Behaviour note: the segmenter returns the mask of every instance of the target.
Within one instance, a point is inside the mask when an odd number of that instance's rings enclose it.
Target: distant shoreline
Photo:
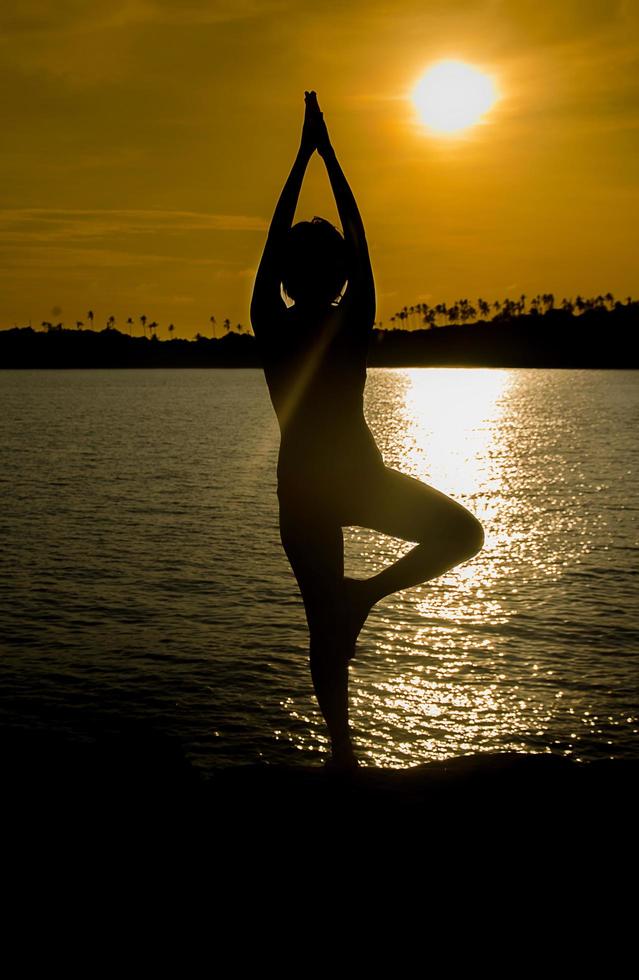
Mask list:
[[[368,357],[368,367],[506,367],[639,369],[639,303],[634,302],[611,310],[595,309],[576,315],[561,309],[554,309],[542,314],[531,314],[418,330],[372,330]],[[222,339],[170,340],[130,336],[110,327],[101,331],[55,328],[40,332],[28,327],[0,330],[0,369],[181,368],[258,368],[262,366],[258,342],[252,335],[230,332]]]

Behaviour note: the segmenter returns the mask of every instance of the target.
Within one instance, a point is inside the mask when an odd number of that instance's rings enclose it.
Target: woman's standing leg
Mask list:
[[[342,528],[336,520],[300,507],[298,502],[288,506],[280,500],[280,533],[283,546],[297,580],[304,603],[310,638],[310,669],[317,700],[327,725],[331,741],[333,762],[341,766],[358,765],[351,740],[348,718],[348,661],[344,644],[344,607],[343,602],[344,564]]]

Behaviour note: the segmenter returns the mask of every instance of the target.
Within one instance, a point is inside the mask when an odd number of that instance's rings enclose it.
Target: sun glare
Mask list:
[[[457,61],[448,60],[437,63],[423,75],[412,91],[411,97],[423,124],[440,133],[455,133],[477,123],[484,114],[493,106],[498,96],[493,80],[489,76],[467,64]]]

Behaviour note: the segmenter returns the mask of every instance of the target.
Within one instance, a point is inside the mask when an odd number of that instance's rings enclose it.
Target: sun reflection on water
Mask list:
[[[388,465],[437,488],[468,508],[484,525],[485,544],[479,555],[436,579],[383,600],[373,610],[362,633],[349,678],[351,723],[358,748],[367,765],[402,766],[479,751],[577,751],[580,735],[566,718],[579,717],[583,728],[593,729],[592,712],[573,676],[580,652],[574,650],[574,628],[561,613],[574,585],[563,588],[563,580],[588,552],[603,523],[599,511],[578,506],[592,492],[582,471],[583,456],[571,454],[582,416],[576,409],[574,422],[551,403],[557,392],[544,391],[545,375],[506,369],[415,369],[370,371],[365,415]],[[368,577],[410,550],[414,545],[359,526],[344,530],[346,574]],[[303,742],[327,751],[323,720],[316,708],[312,733]],[[561,660],[567,650],[572,662],[565,672]]]
[[[402,399],[398,406],[403,432],[398,448],[403,468],[416,477],[437,486],[445,486],[447,493],[456,498],[485,490],[484,481],[488,471],[495,480],[498,476],[490,462],[494,457],[496,431],[505,410],[506,396],[513,377],[507,370],[475,370],[443,369],[437,370],[405,369],[405,386]]]
[[[386,406],[386,417],[373,414],[369,421],[389,464],[447,493],[474,513],[484,526],[486,537],[483,551],[473,560],[424,585],[389,598],[374,611],[362,639],[362,653],[351,688],[368,688],[360,706],[353,703],[353,722],[363,733],[371,764],[395,765],[459,754],[476,745],[480,729],[485,748],[518,747],[516,734],[530,723],[515,693],[491,678],[492,666],[505,651],[495,649],[494,634],[507,624],[513,610],[503,599],[509,588],[509,566],[504,557],[515,544],[517,529],[495,519],[508,451],[501,440],[514,375],[507,370],[405,369],[384,381],[394,383],[395,400],[379,399],[375,402]],[[395,540],[381,563],[394,560],[413,546]],[[363,535],[379,540],[377,532],[364,531]],[[497,552],[501,560],[489,560]]]

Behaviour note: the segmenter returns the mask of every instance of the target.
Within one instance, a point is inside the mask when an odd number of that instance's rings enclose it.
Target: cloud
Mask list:
[[[267,226],[263,219],[250,216],[181,211],[129,209],[86,209],[0,208],[0,279],[11,282],[32,280],[38,276],[38,270],[47,270],[47,274],[63,274],[66,281],[81,281],[89,270],[97,270],[161,267],[209,268],[208,278],[243,278],[247,273],[244,268],[237,270],[237,259],[208,257],[193,250],[193,233],[264,232]],[[181,244],[167,251],[160,250],[178,238]],[[154,252],[156,241],[161,246]]]
[[[524,37],[527,46],[533,46],[569,42],[573,42],[587,36],[607,31],[623,21],[626,12],[623,0],[555,0],[551,3],[541,3],[537,0],[497,0],[491,7],[494,15]]]
[[[147,267],[152,264],[175,264],[181,257],[167,255],[158,255],[128,252],[112,249],[89,248],[85,249],[67,248],[57,248],[41,245],[23,247],[16,251],[9,248],[1,250],[2,258],[0,276],[13,279],[18,271],[22,270],[22,274],[28,279],[36,279],[34,272],[38,267],[47,269],[47,276],[59,269],[65,271],[65,279],[81,277],[87,269],[128,268],[132,266]],[[188,258],[189,264],[216,265],[218,260]],[[186,261],[185,256],[180,259]]]
[[[198,231],[224,232],[265,231],[267,226],[266,220],[253,216],[182,211],[129,209],[55,209],[33,208],[0,208],[0,240],[5,244],[30,244],[50,242],[75,242],[90,239],[99,239],[114,235],[123,236],[153,234],[160,232],[174,234]]]
[[[198,27],[222,25],[244,24],[284,18],[290,7],[290,0],[187,0],[183,3],[173,0],[59,0],[55,3],[38,0],[4,0],[0,7],[0,51],[2,68],[18,74],[47,74],[64,81],[72,89],[135,77],[146,66],[147,70],[162,61],[156,44],[145,53],[146,35],[154,28],[168,28],[164,49],[170,57],[172,41],[170,27],[192,27],[195,38]],[[253,27],[257,36],[260,28]]]
[[[72,32],[82,33],[114,27],[127,27],[152,23],[185,24],[215,24],[261,17],[284,12],[290,7],[290,0],[187,0],[180,2],[173,0],[58,0],[54,3],[44,3],[40,0],[4,0],[0,12],[0,36],[37,33],[62,34]]]

